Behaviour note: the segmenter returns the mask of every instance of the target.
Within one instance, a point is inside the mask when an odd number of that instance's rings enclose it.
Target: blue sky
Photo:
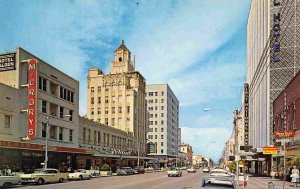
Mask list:
[[[99,67],[107,73],[115,50],[124,39],[126,45],[136,57],[136,67],[146,78],[147,84],[160,83],[168,83],[180,101],[180,126],[182,130],[182,141],[192,145],[194,153],[208,156],[216,160],[220,157],[225,142],[230,135],[232,128],[232,112],[241,106],[241,97],[243,85],[245,79],[246,43],[246,24],[250,4],[250,0],[153,0],[149,1],[143,0],[53,0],[49,1],[21,0],[0,0],[1,9],[0,52],[14,51],[17,46],[22,47],[61,70],[80,81],[80,114],[84,115],[86,111],[86,80],[87,70],[91,67]],[[211,111],[205,112],[201,110],[209,107]]]

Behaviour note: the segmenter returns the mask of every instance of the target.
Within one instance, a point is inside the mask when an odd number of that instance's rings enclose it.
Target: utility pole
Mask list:
[[[49,131],[48,133],[49,127],[49,118],[48,115],[46,119],[47,119],[46,128],[46,137],[45,152],[45,158],[44,165],[44,169],[47,169],[48,155],[48,137]]]

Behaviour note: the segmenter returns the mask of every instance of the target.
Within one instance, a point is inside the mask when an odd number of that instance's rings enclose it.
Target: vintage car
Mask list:
[[[203,173],[209,173],[210,169],[209,167],[204,167],[206,168],[203,168],[202,172],[203,170]]]
[[[189,167],[187,170],[188,173],[196,173],[196,169],[193,167]]]
[[[235,182],[233,177],[221,176],[207,176],[203,178],[202,181],[201,185],[202,187],[207,186],[228,186],[232,188],[235,188]]]
[[[182,176],[182,172],[178,169],[180,168],[174,168],[168,171],[167,172],[168,177],[174,176],[181,177]]]
[[[86,172],[90,174],[92,178],[99,177],[100,175],[100,170],[89,169],[91,170],[86,170]]]
[[[118,174],[116,175],[133,175],[134,174],[134,170],[130,167],[123,167],[118,169],[117,169],[116,173]]]
[[[20,183],[21,180],[20,180],[19,176],[15,175],[11,175],[9,176],[0,176],[0,188],[7,188]]]
[[[137,167],[139,166],[133,168],[135,174],[144,174],[145,172],[145,171],[144,167],[141,166]]]
[[[75,173],[69,173],[68,176],[68,180],[77,180],[90,179],[92,177],[90,173],[83,169],[78,169],[73,172]]]
[[[47,169],[37,169],[31,174],[20,174],[21,182],[23,184],[33,183],[42,184],[47,183],[64,182],[68,177],[68,173],[60,173],[57,169],[53,169],[49,168]]]

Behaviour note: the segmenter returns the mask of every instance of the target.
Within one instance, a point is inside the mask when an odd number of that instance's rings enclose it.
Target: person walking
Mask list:
[[[299,170],[295,167],[297,166],[293,166],[292,173],[290,176],[292,178],[291,181],[293,183],[295,183],[295,187],[297,187],[297,183],[299,182]]]

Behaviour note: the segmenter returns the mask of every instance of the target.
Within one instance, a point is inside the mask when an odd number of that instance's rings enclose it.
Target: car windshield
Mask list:
[[[40,173],[45,173],[47,172],[43,169],[38,169],[34,170],[34,172],[35,174]]]

